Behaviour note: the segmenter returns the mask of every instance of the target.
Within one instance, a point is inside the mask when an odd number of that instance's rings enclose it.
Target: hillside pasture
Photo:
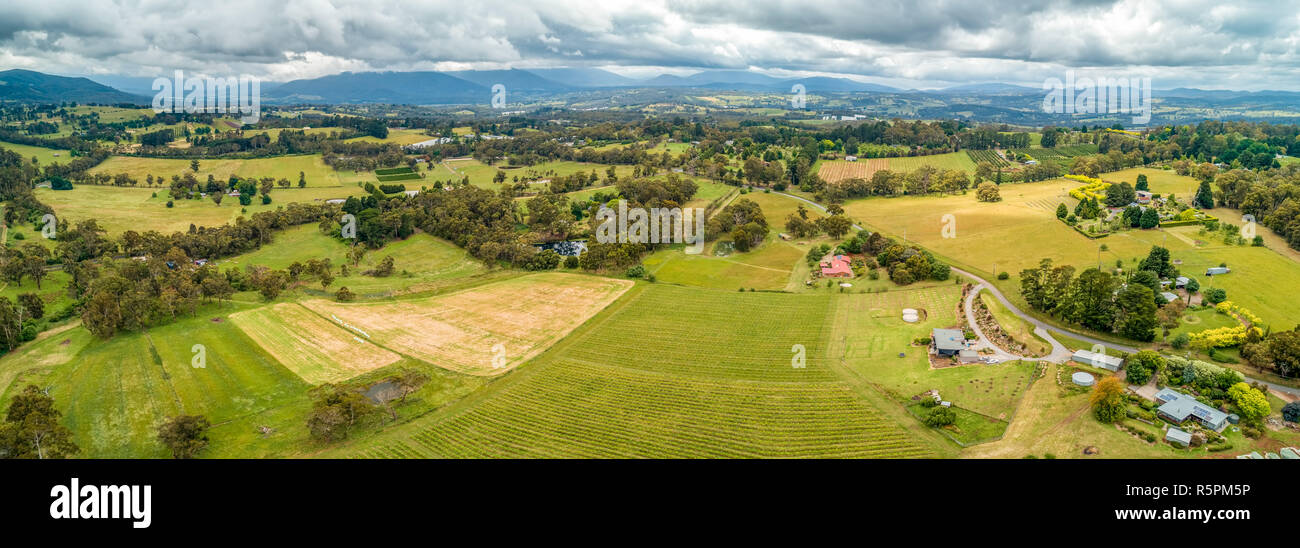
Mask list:
[[[39,168],[57,163],[60,164],[67,164],[72,158],[70,150],[65,150],[40,147],[4,142],[0,142],[0,148],[21,155],[25,161],[30,162],[32,158],[36,158]]]
[[[562,273],[544,273],[501,281],[451,294],[420,299],[369,303],[340,303],[318,299],[303,302],[304,306],[326,317],[337,318],[365,333],[376,343],[401,353],[453,371],[480,376],[490,376],[504,373],[533,357],[619,297],[632,283],[627,281]]]
[[[226,182],[232,174],[242,178],[264,178],[287,179],[296,187],[300,172],[304,174],[308,187],[335,187],[354,184],[364,176],[351,172],[338,172],[326,165],[319,154],[247,159],[200,159],[200,169],[194,176],[202,183],[210,173],[216,180]],[[191,172],[191,159],[154,158],[127,156],[112,156],[89,171],[93,174],[103,173],[113,175],[125,173],[138,181],[142,188],[148,175],[164,179],[163,188],[167,185],[173,175],[181,176]]]
[[[934,452],[871,405],[834,373],[826,357],[828,297],[704,290],[654,284],[640,287],[536,362],[488,388],[486,394],[472,402],[340,448],[332,454],[376,458],[448,457],[531,458],[897,458],[933,456]],[[792,345],[804,344],[807,359],[804,368],[792,368]]]
[[[230,320],[275,359],[309,383],[340,382],[374,369],[389,365],[399,360],[400,356],[373,344],[336,322],[332,322],[294,303],[280,303],[230,315]]]

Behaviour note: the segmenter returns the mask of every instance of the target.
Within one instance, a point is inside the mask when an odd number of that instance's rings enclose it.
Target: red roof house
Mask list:
[[[835,277],[851,277],[853,274],[851,267],[849,258],[843,255],[828,255],[822,259],[820,264],[821,270],[821,275],[828,278]]]

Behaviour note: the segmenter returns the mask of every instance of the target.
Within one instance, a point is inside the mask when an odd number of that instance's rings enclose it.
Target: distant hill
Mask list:
[[[600,69],[590,68],[550,68],[548,69],[528,69],[526,71],[548,80],[573,86],[584,87],[613,87],[634,86],[640,83],[636,80]]]
[[[509,70],[461,71],[443,73],[481,86],[488,89],[497,84],[501,84],[505,86],[508,92],[520,91],[537,92],[556,92],[568,90],[574,86],[547,79],[532,72],[519,69]]]
[[[1034,92],[1038,93],[1042,92],[1041,88],[1035,88],[1010,84],[1000,83],[977,83],[949,87],[937,90],[927,90],[931,93],[958,94],[1017,94]]]
[[[67,102],[113,104],[123,103],[148,104],[148,97],[129,94],[82,77],[63,77],[28,70],[15,69],[0,72],[0,101],[7,101],[27,103],[63,103]]]
[[[421,72],[349,72],[317,78],[290,81],[262,93],[266,98],[282,102],[321,103],[373,103],[420,104],[487,103],[490,99],[489,87],[440,72],[425,71]]]

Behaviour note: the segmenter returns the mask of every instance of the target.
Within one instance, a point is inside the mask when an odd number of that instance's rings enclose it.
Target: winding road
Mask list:
[[[953,271],[972,280],[976,284],[968,293],[963,304],[968,323],[977,335],[976,349],[990,348],[1000,360],[1045,361],[1056,363],[1064,363],[1070,359],[1072,352],[1052,336],[1053,332],[1094,345],[1098,345],[1130,354],[1138,352],[1138,348],[1101,340],[1088,335],[1060,328],[1027,314],[1011,303],[996,286],[977,275],[956,267],[950,267]],[[1051,344],[1053,349],[1048,356],[1041,358],[1024,357],[1009,353],[993,344],[982,332],[978,326],[973,311],[973,302],[980,292],[987,290],[1004,306],[1013,314],[1035,326],[1034,333]],[[1279,393],[1288,395],[1293,398],[1300,398],[1300,389],[1246,376],[1247,381],[1260,383]],[[804,202],[825,213],[827,209],[820,204],[802,197],[782,192],[775,193]],[[856,223],[852,225],[855,230],[864,230]]]

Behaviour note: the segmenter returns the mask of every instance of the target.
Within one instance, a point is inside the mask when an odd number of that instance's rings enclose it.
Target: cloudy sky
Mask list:
[[[779,76],[825,74],[906,87],[930,87],[992,81],[1037,85],[1070,69],[1107,76],[1151,76],[1156,88],[1195,87],[1210,89],[1300,89],[1300,0],[1265,1],[1139,0],[910,0],[848,1],[826,0],[669,0],[532,1],[446,0],[407,2],[383,0],[233,0],[203,4],[182,0],[5,0],[0,3],[0,69],[21,68],[68,75],[161,76],[177,69],[212,75],[249,73],[274,82],[364,70],[436,70],[592,66],[636,76],[725,68],[756,70]]]

